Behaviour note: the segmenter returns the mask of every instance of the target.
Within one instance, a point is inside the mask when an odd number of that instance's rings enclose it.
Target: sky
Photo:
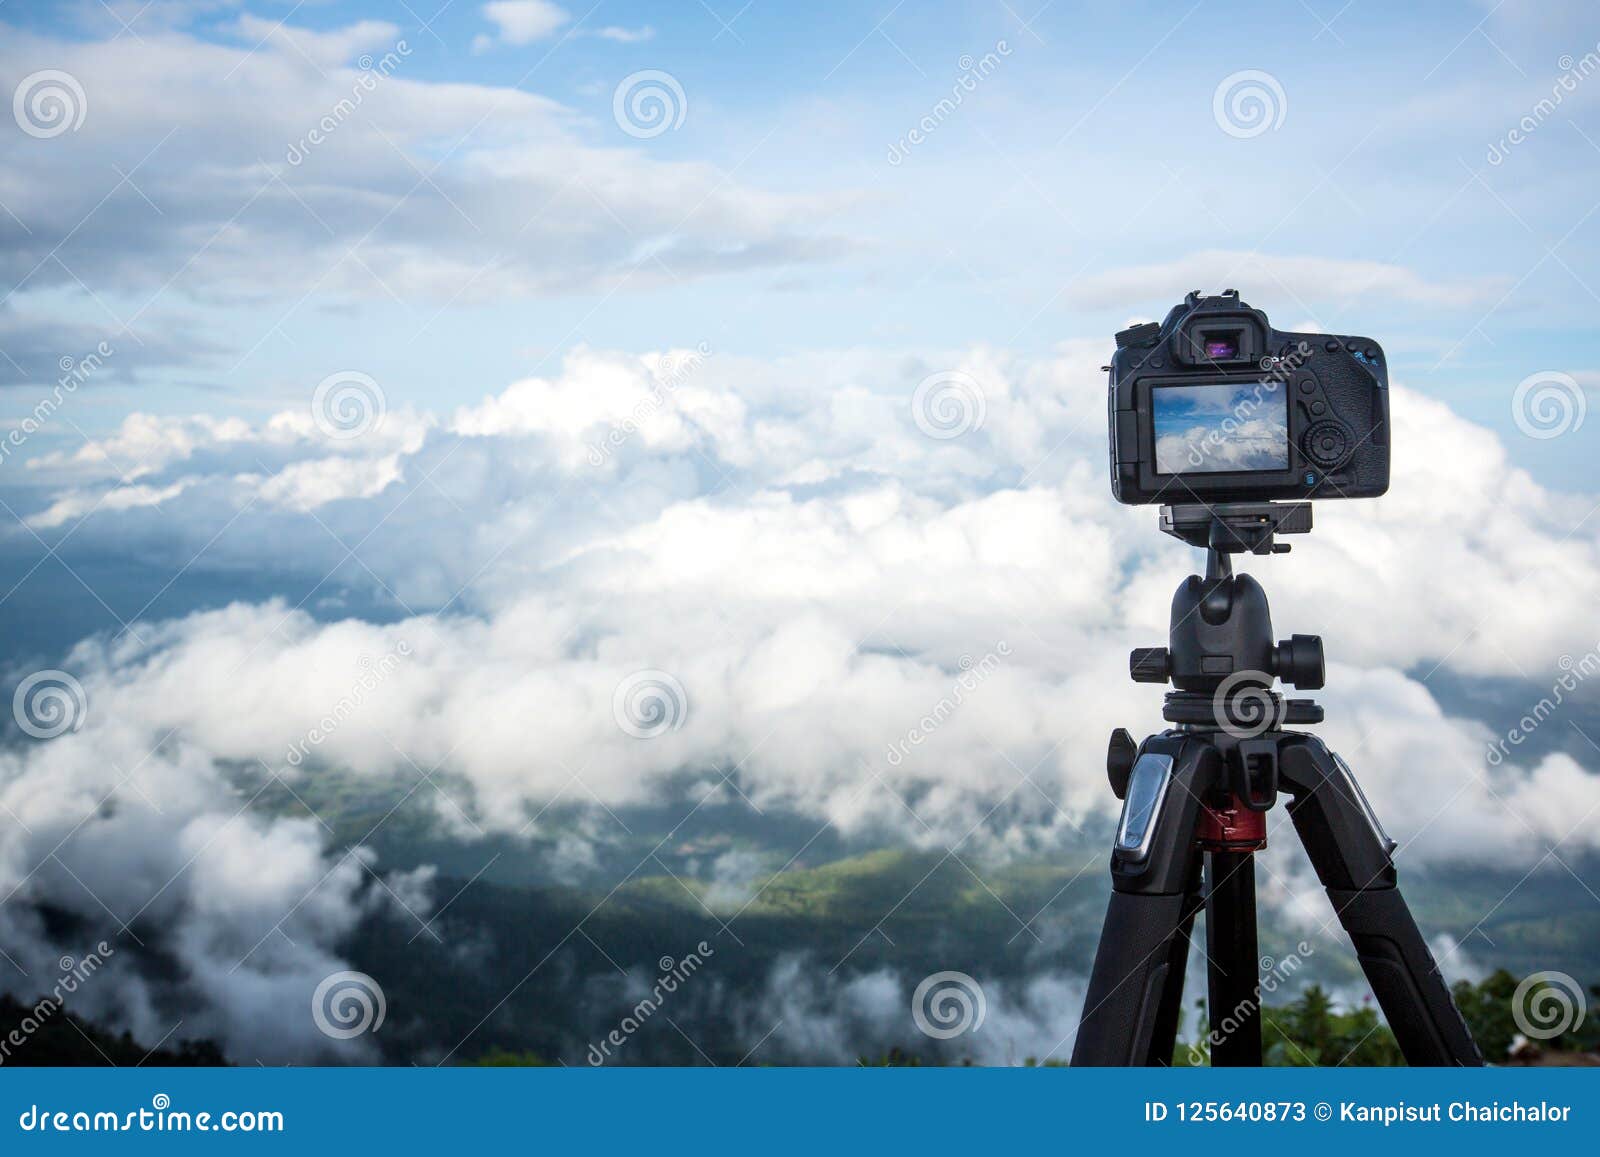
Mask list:
[[[328,373],[351,369],[375,378],[392,404],[462,405],[551,366],[576,345],[636,351],[695,345],[766,359],[820,350],[926,351],[975,344],[1039,354],[1068,339],[1103,340],[1132,317],[1159,316],[1185,289],[1238,287],[1280,325],[1375,334],[1394,359],[1394,377],[1501,431],[1514,430],[1510,394],[1530,373],[1560,372],[1593,389],[1596,221],[1590,196],[1600,145],[1584,58],[1597,47],[1583,4],[1319,5],[813,4],[801,18],[775,5],[444,5],[158,3],[11,4],[0,68],[8,90],[43,65],[63,68],[80,81],[90,116],[57,137],[6,134],[0,344],[5,381],[38,389],[61,357],[81,358],[105,337],[120,351],[73,422],[93,435],[131,411],[259,416],[301,402]],[[1516,460],[1555,486],[1594,476],[1577,439],[1512,441]],[[669,76],[667,119],[624,128],[613,111],[622,80],[653,71]],[[32,409],[29,390],[6,390],[10,421]],[[336,125],[319,146],[305,140],[325,115]],[[357,113],[331,111],[359,91]]]
[[[436,902],[426,868],[405,874],[334,848],[315,820],[242,811],[230,774],[448,777],[459,789],[439,815],[458,834],[520,831],[556,799],[598,807],[591,840],[617,839],[607,809],[727,796],[883,844],[960,848],[982,863],[1042,854],[1115,808],[1103,781],[1105,732],[1158,726],[1158,690],[1127,681],[1127,649],[1159,642],[1191,553],[1108,493],[1103,367],[1119,327],[1163,315],[1187,290],[1236,288],[1280,328],[1370,336],[1388,353],[1394,418],[1392,490],[1377,501],[1325,502],[1291,555],[1256,561],[1280,633],[1323,631],[1330,665],[1327,735],[1416,863],[1496,862],[1593,882],[1600,738],[1585,727],[1600,669],[1600,484],[1588,407],[1596,376],[1600,20],[1584,5],[1152,4],[767,5],[336,4],[163,0],[53,5],[7,2],[0,19],[0,322],[0,614],[13,707],[0,762],[0,948],[21,974],[44,969],[67,948],[36,911],[65,908],[110,937],[158,921],[190,963],[186,980],[128,971],[88,1008],[158,1039],[180,1007],[190,1030],[272,1059],[318,1056],[328,1040],[282,1011],[340,966],[339,939],[377,905],[410,920]],[[1306,871],[1284,862],[1265,903],[1325,905]]]

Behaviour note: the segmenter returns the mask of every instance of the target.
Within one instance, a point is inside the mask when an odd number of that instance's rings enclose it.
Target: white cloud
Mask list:
[[[22,133],[0,135],[6,207],[28,230],[0,254],[0,274],[32,296],[78,286],[67,270],[147,328],[159,309],[196,301],[208,308],[280,297],[343,301],[399,297],[418,308],[572,290],[642,288],[728,271],[833,258],[847,243],[823,232],[833,198],[766,192],[729,180],[712,165],[655,160],[553,100],[521,89],[426,80],[390,26],[371,23],[320,33],[246,20],[245,44],[216,44],[169,29],[97,43],[52,39],[9,28],[0,40],[0,79],[16,80],[47,61],[77,78],[94,110],[78,131],[40,150]],[[117,171],[136,174],[137,193],[118,183]],[[365,51],[382,58],[365,71],[356,57]],[[149,356],[131,340],[126,357]]]
[[[388,22],[364,20],[347,27],[321,32],[291,26],[282,21],[266,19],[243,12],[235,24],[236,33],[251,46],[271,45],[292,52],[313,65],[326,69],[334,68],[348,63],[362,52],[378,52],[392,48],[401,35],[400,28]]]
[[[283,751],[343,693],[352,664],[407,639],[416,656],[318,754],[362,774],[395,771],[403,752],[427,767],[444,760],[470,783],[484,824],[515,827],[579,773],[609,805],[655,801],[691,770],[739,765],[749,796],[860,832],[890,824],[906,839],[955,838],[1003,799],[982,838],[998,848],[1029,849],[1110,806],[1099,755],[1106,727],[1154,718],[1156,693],[1126,681],[1126,649],[1162,639],[1171,595],[1193,558],[1155,530],[1154,511],[1117,507],[1104,480],[1100,350],[1084,344],[1042,363],[980,349],[943,357],[987,391],[984,428],[952,442],[926,438],[910,416],[910,398],[930,363],[849,352],[768,365],[695,350],[641,357],[578,349],[555,376],[519,382],[444,421],[413,414],[369,440],[326,444],[305,414],[281,415],[247,434],[176,418],[119,433],[170,454],[170,472],[109,491],[124,510],[94,513],[71,533],[77,550],[170,550],[174,565],[299,567],[314,582],[332,570],[402,601],[398,623],[320,625],[286,606],[237,607],[137,629],[139,639],[83,648],[77,672],[106,712],[178,734],[219,758],[281,764]],[[1327,733],[1350,751],[1396,830],[1418,833],[1415,855],[1535,856],[1600,797],[1600,781],[1563,755],[1487,766],[1485,723],[1447,716],[1414,670],[1543,682],[1557,676],[1556,658],[1595,647],[1585,624],[1600,591],[1596,533],[1581,521],[1592,503],[1547,492],[1509,464],[1496,437],[1432,401],[1396,386],[1394,486],[1381,501],[1318,504],[1318,529],[1286,557],[1249,561],[1272,593],[1278,633],[1324,631],[1334,668]],[[667,670],[685,686],[691,707],[682,729],[643,743],[616,726],[611,695],[623,677],[646,667]],[[954,715],[897,760],[889,750],[953,691],[964,664],[1007,644],[1008,655]],[[93,503],[94,484],[81,480],[46,508],[57,524]],[[884,805],[886,787],[912,801],[921,822]],[[1526,823],[1485,823],[1505,800]],[[156,510],[136,503],[184,481]],[[1051,800],[1018,787],[1022,767]],[[244,465],[277,452],[267,471]]]
[[[548,38],[570,21],[570,14],[559,6],[544,0],[495,0],[482,7],[483,15],[496,26],[499,39],[504,43],[520,46]]]
[[[650,40],[654,37],[655,31],[653,27],[647,25],[636,28],[631,28],[619,26],[606,26],[599,29],[593,34],[599,38],[621,43],[638,43]]]
[[[166,419],[136,412],[125,417],[117,432],[107,438],[88,440],[74,450],[46,453],[29,460],[30,469],[47,471],[54,467],[82,475],[103,472],[130,482],[185,459],[201,446],[216,447],[257,439],[247,422],[236,418],[216,419],[204,414]]]
[[[178,496],[190,484],[186,479],[162,487],[139,485],[119,486],[101,494],[90,492],[68,492],[57,497],[48,508],[25,519],[27,526],[36,529],[52,529],[82,518],[92,512],[103,511],[109,514],[127,511],[139,507],[152,507]]]
[[[402,478],[398,454],[376,459],[334,458],[294,463],[264,481],[259,492],[267,501],[301,510],[313,510],[336,500],[374,497]]]
[[[235,1063],[375,1059],[369,1041],[334,1042],[318,1030],[311,1014],[313,991],[323,977],[347,967],[334,947],[373,906],[389,907],[386,891],[371,886],[370,854],[326,857],[320,827],[312,819],[267,819],[240,806],[244,801],[223,778],[211,754],[175,737],[154,750],[141,723],[95,711],[91,732],[0,755],[0,804],[8,811],[0,842],[0,941],[26,981],[7,968],[6,988],[32,998],[49,989],[63,953],[82,959],[102,941],[112,948],[105,965],[80,986],[70,999],[71,1012],[151,1043],[169,1038],[214,1040]],[[179,968],[148,967],[163,959],[182,962]],[[46,927],[45,911],[67,930]]]
[[[980,1026],[943,1041],[922,1034],[912,1017],[913,999],[920,977],[905,976],[889,968],[836,978],[825,962],[801,955],[786,955],[775,962],[764,988],[748,1006],[736,1006],[731,1013],[762,1063],[825,1063],[846,1065],[899,1048],[954,1063],[966,1059],[985,1066],[1019,1065],[1030,1059],[1064,1061],[1070,1053],[1084,994],[1084,978],[1050,970],[1003,981],[990,975],[948,985],[949,990],[982,994],[983,1018]],[[948,1015],[975,1024],[977,1014],[953,1003],[947,1008],[924,1005],[922,1015]],[[938,988],[926,1000],[938,1000]]]

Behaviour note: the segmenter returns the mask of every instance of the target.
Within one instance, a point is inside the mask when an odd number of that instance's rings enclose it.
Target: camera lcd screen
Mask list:
[[[1156,471],[1163,474],[1260,471],[1284,471],[1290,466],[1287,397],[1282,384],[1271,380],[1223,384],[1162,386],[1151,389]]]

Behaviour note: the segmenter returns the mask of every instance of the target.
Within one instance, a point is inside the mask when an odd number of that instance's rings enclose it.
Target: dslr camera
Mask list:
[[[1160,322],[1137,325],[1118,333],[1109,372],[1110,471],[1114,496],[1124,504],[1232,503],[1382,495],[1389,483],[1388,385],[1384,353],[1375,341],[1363,337],[1276,331],[1263,312],[1242,302],[1234,289],[1214,297],[1192,292]]]

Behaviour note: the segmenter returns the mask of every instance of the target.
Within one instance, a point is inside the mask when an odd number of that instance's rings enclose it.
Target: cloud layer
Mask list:
[[[312,414],[287,412],[260,425],[132,416],[108,442],[37,464],[56,491],[29,518],[37,534],[70,533],[79,550],[155,552],[173,566],[289,569],[316,586],[299,603],[240,604],[87,641],[68,661],[95,705],[84,730],[59,742],[94,746],[101,724],[179,736],[210,756],[286,768],[286,753],[348,695],[368,664],[403,647],[407,655],[304,762],[375,774],[442,766],[467,778],[481,823],[511,829],[574,784],[610,805],[657,800],[688,772],[733,771],[749,797],[837,824],[927,842],[954,841],[977,825],[996,848],[1034,848],[1110,807],[1099,756],[1107,727],[1155,720],[1156,695],[1125,680],[1126,648],[1163,637],[1169,597],[1193,559],[1154,531],[1152,511],[1118,508],[1105,492],[1100,388],[1091,346],[1069,346],[1045,363],[974,349],[943,360],[983,391],[983,424],[958,438],[929,438],[910,400],[934,363],[855,354],[756,365],[700,348],[639,357],[581,349],[550,379],[528,379],[450,415],[389,412],[361,439],[329,439]],[[1318,529],[1289,556],[1256,564],[1273,596],[1279,633],[1324,630],[1333,667],[1326,735],[1349,753],[1394,828],[1417,835],[1415,855],[1540,855],[1600,800],[1598,782],[1567,755],[1487,764],[1486,745],[1514,720],[1449,718],[1424,682],[1432,671],[1519,681],[1532,702],[1596,642],[1583,625],[1600,589],[1590,502],[1545,491],[1508,463],[1496,438],[1437,403],[1397,388],[1395,485],[1382,501],[1321,504]],[[642,740],[617,721],[617,688],[638,671],[664,671],[682,688],[677,727]],[[394,608],[393,622],[336,621],[336,592],[357,590]],[[1525,822],[1488,825],[1485,812],[1503,802]]]
[[[106,965],[78,987],[68,1005],[79,1016],[129,1032],[146,1045],[193,1038],[214,1040],[235,1063],[373,1059],[367,1041],[337,1042],[317,1029],[311,998],[322,979],[344,968],[336,946],[365,913],[426,907],[426,872],[381,880],[368,852],[329,856],[323,831],[313,819],[265,819],[224,779],[212,753],[174,735],[156,744],[142,721],[106,719],[81,743],[78,737],[0,754],[0,805],[6,816],[0,844],[0,944],[5,988],[31,1000],[49,991],[67,967],[63,959],[83,960],[107,943]]]
[[[161,305],[302,302],[314,294],[338,300],[472,303],[496,298],[681,283],[706,274],[822,259],[844,250],[846,241],[822,229],[827,200],[759,191],[700,163],[649,159],[611,125],[595,126],[555,100],[515,88],[426,82],[407,73],[416,46],[396,26],[374,20],[319,33],[246,15],[232,29],[234,43],[215,43],[166,28],[103,42],[59,41],[9,27],[0,41],[0,88],[12,93],[47,60],[79,85],[88,114],[74,132],[45,141],[15,131],[0,135],[0,161],[9,172],[0,222],[0,275],[10,296],[86,289],[90,316],[138,331]],[[545,4],[506,3],[486,7],[510,44],[552,31],[560,10]]]

